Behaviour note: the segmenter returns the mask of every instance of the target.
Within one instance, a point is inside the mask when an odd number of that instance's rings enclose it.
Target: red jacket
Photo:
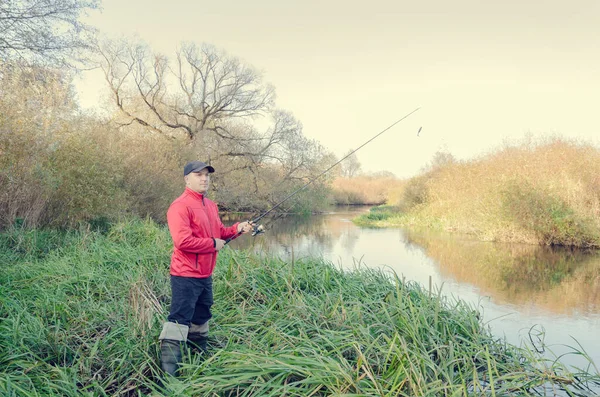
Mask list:
[[[167,213],[168,226],[174,243],[174,248],[171,260],[170,274],[176,276],[199,278],[206,278],[212,275],[215,266],[218,253],[215,249],[214,238],[225,239],[235,236],[237,232],[237,223],[230,227],[225,227],[220,220],[216,204],[201,194],[186,188],[183,194],[172,203]]]

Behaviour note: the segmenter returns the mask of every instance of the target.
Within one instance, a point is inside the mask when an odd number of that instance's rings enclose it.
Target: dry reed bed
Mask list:
[[[403,182],[395,177],[391,176],[375,176],[362,175],[352,178],[335,178],[332,184],[332,193],[334,203],[340,205],[380,205],[392,199],[391,193],[401,187]]]
[[[402,199],[395,203],[403,213],[385,217],[377,216],[366,217],[358,222],[378,226],[407,225],[432,227],[446,230],[472,234],[485,241],[507,241],[537,244],[588,247],[600,247],[600,150],[592,145],[555,139],[548,142],[509,147],[481,158],[466,162],[453,163],[438,167],[408,181],[401,194]]]

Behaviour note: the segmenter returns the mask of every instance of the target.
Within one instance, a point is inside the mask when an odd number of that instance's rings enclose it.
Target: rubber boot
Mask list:
[[[161,344],[161,368],[167,373],[173,376],[178,376],[179,365],[182,360],[182,347],[185,347],[185,344],[189,328],[188,326],[170,322],[166,322],[163,326],[163,329],[159,337]]]
[[[188,336],[188,340],[187,341],[191,348],[200,353],[206,353],[207,351],[207,345],[208,337],[206,336],[189,334]]]
[[[182,342],[180,341],[168,339],[161,339],[161,368],[167,373],[173,376],[177,377],[179,372],[179,365],[182,360],[182,353],[181,346]]]
[[[206,323],[201,325],[191,324],[187,337],[188,344],[196,351],[200,353],[207,353],[208,329],[208,323]]]

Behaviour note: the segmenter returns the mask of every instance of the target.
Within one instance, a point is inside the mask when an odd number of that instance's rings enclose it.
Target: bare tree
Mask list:
[[[101,55],[100,66],[106,78],[119,114],[115,121],[127,129],[142,127],[145,132],[159,134],[173,139],[182,138],[188,141],[188,147],[193,156],[209,160],[220,170],[213,180],[216,198],[224,204],[236,208],[251,207],[250,196],[263,202],[270,202],[314,174],[322,157],[326,154],[321,146],[303,136],[302,125],[290,113],[274,107],[275,92],[272,86],[264,83],[262,75],[252,67],[210,45],[183,44],[176,52],[175,58],[171,62],[165,55],[153,53],[146,44],[121,41],[106,41],[98,48]]]
[[[228,197],[247,194],[272,202],[298,183],[303,183],[317,173],[322,165],[322,158],[328,154],[319,143],[304,136],[302,130],[302,126],[290,113],[280,110],[273,112],[272,125],[264,135],[266,139],[250,140],[231,140],[219,139],[212,160],[219,168],[219,175],[227,175],[227,178],[219,178],[215,181],[217,189],[224,191]],[[250,130],[244,130],[251,136]],[[237,178],[231,176],[237,174]]]
[[[353,151],[349,150],[342,158],[348,156],[347,158],[341,162],[341,174],[343,177],[350,178],[357,176],[361,170],[361,165],[355,153],[350,154],[352,155],[347,155]]]
[[[438,170],[447,166],[455,164],[458,162],[454,156],[449,152],[445,150],[438,150],[433,156],[431,160],[424,168],[425,172]]]
[[[176,136],[182,133],[190,140],[204,139],[207,132],[224,139],[235,140],[248,140],[248,138],[236,135],[231,127],[233,120],[241,120],[268,113],[274,102],[274,88],[262,82],[262,75],[251,67],[209,45],[184,44],[176,53],[176,63],[170,66],[167,56],[153,53],[145,44],[107,41],[99,49],[102,59],[100,65],[111,90],[115,103],[125,118],[122,124],[138,123],[153,131],[169,136]]]
[[[10,59],[17,59],[40,64],[62,64],[75,58],[82,49],[89,48],[89,38],[85,35],[93,31],[89,26],[80,22],[80,16],[89,10],[98,8],[99,0],[0,0],[0,58],[5,60]]]

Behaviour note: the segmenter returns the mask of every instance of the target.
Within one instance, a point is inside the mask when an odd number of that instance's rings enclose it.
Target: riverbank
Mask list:
[[[82,232],[12,231],[0,235],[0,262],[12,265],[0,267],[0,311],[4,320],[0,324],[0,389],[4,395],[115,395],[119,394],[188,395],[259,395],[263,396],[352,394],[357,395],[402,395],[531,394],[543,387],[576,389],[600,383],[600,375],[594,366],[574,374],[557,361],[545,359],[538,354],[506,344],[490,335],[478,313],[461,301],[450,300],[374,270],[341,271],[326,262],[310,259],[291,263],[227,249],[221,253],[215,278],[214,337],[225,346],[206,359],[188,355],[181,382],[172,380],[159,387],[157,339],[170,299],[167,268],[171,243],[166,229],[151,222],[135,221],[113,225],[103,233]]]
[[[384,227],[419,227],[468,234],[482,241],[510,242],[590,248],[600,248],[600,150],[593,145],[557,139],[537,144],[529,143],[503,149],[499,151],[471,161],[459,162],[454,160],[434,165],[425,173],[409,180],[397,195],[401,199],[389,202],[392,206],[374,209],[372,213],[358,218],[355,222],[361,226]]]

